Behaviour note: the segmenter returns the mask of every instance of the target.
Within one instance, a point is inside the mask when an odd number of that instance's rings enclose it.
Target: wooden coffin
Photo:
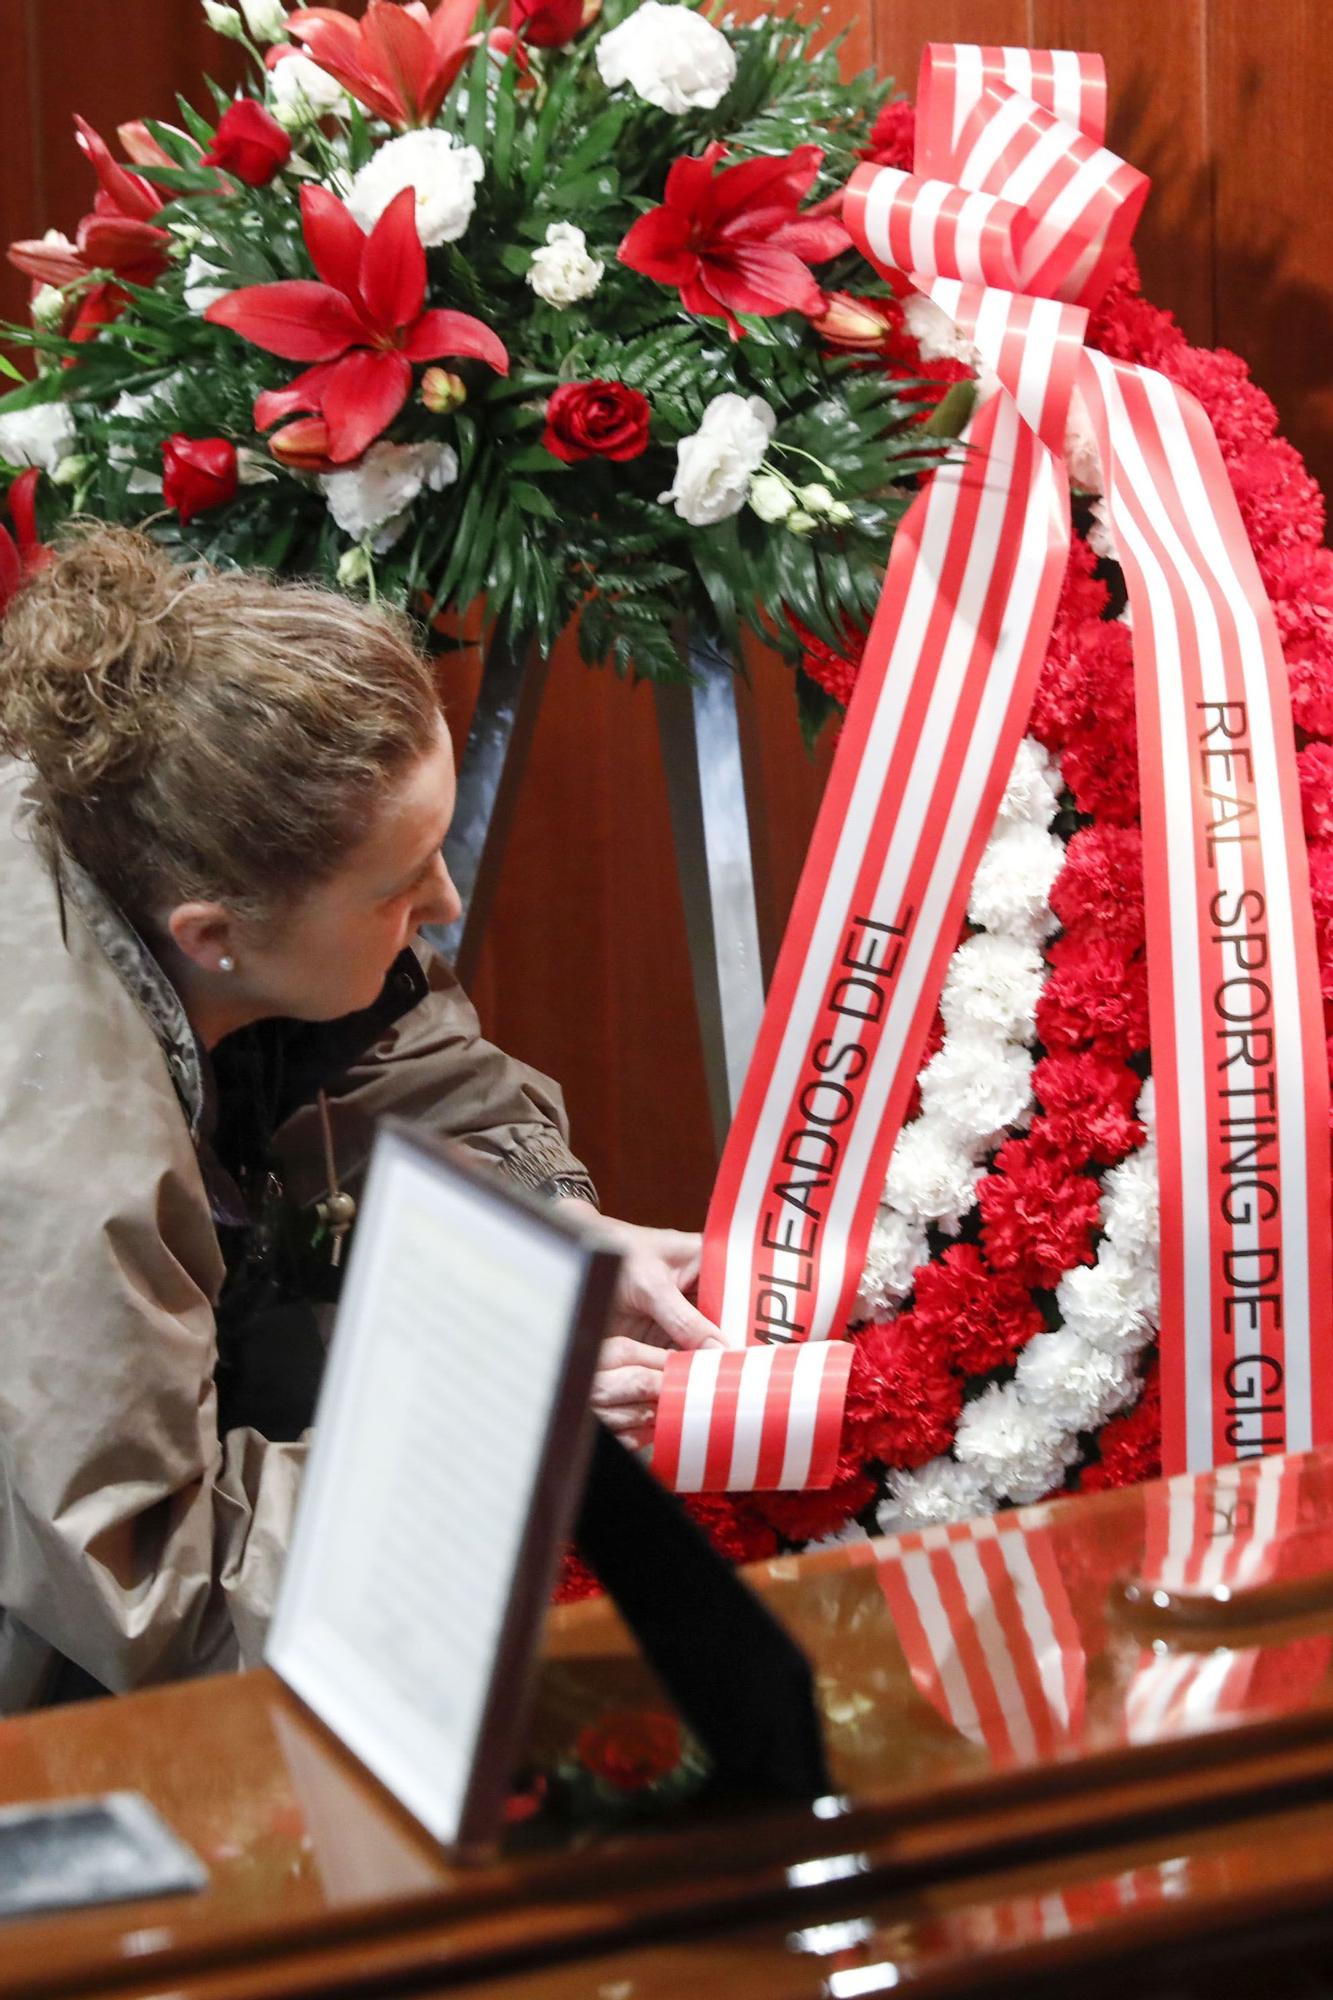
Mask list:
[[[663,2000],[716,1993],[848,2000],[886,1992],[1258,1993],[1297,1970],[1311,1993],[1333,1955],[1333,1452],[1024,1510],[1001,1518],[767,1562],[749,1574],[814,1660],[836,1792],[800,1809],[725,1798],[708,1790],[663,1698],[604,1601],[568,1605],[551,1616],[531,1733],[533,1762],[500,1853],[489,1863],[458,1870],[268,1673],[198,1682],[0,1722],[0,1803],[140,1791],[207,1864],[203,1892],[0,1924],[0,1995],[275,2000],[297,1995],[480,1994],[515,2000]]]

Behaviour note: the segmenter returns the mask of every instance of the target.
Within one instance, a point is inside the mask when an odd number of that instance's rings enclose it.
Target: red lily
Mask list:
[[[37,532],[35,510],[35,491],[41,469],[34,467],[23,473],[12,483],[7,497],[17,536],[12,536],[7,529],[0,527],[0,614],[4,610],[23,582],[50,562],[53,552],[41,542]]]
[[[620,261],[658,282],[677,286],[685,309],[700,316],[724,318],[734,340],[742,335],[737,313],[769,315],[795,309],[814,316],[822,310],[823,294],[808,265],[826,260],[850,247],[851,239],[840,220],[831,214],[797,213],[822,163],[822,149],[809,143],[783,157],[754,159],[713,172],[726,149],[714,142],[702,156],[677,159],[667,175],[664,204],[637,219],[618,248]]]
[[[77,143],[93,165],[100,186],[92,211],[80,221],[73,244],[24,239],[9,246],[9,261],[38,282],[63,287],[103,270],[115,275],[83,292],[69,337],[83,340],[99,325],[115,318],[128,300],[123,284],[152,285],[168,267],[169,232],[150,222],[167,200],[146,179],[117,164],[98,132],[76,114]]]
[[[431,125],[447,93],[483,37],[469,32],[477,10],[476,0],[441,0],[433,14],[421,0],[370,0],[363,18],[357,22],[330,7],[303,8],[288,16],[287,33],[305,45],[307,55],[372,112],[399,129]],[[515,39],[508,31],[496,31],[490,38],[492,45],[506,51]]]
[[[412,365],[449,355],[479,358],[501,374],[508,373],[508,353],[497,335],[473,316],[449,310],[423,310],[427,267],[416,224],[414,189],[402,189],[367,236],[345,206],[325,189],[307,184],[300,190],[305,242],[321,282],[294,280],[239,289],[212,304],[204,315],[209,322],[232,329],[265,350],[288,359],[316,362],[285,389],[265,391],[255,400],[254,421],[261,430],[298,411],[320,414],[328,424],[329,458],[340,465],[358,458],[395,418],[412,389]]]

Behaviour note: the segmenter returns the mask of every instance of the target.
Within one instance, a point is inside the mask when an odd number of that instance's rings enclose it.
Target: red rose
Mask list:
[[[225,438],[192,439],[182,434],[175,434],[163,443],[163,495],[168,505],[177,511],[184,525],[197,514],[228,503],[235,497],[238,485],[238,464],[235,446]]]
[[[681,1728],[676,1718],[667,1712],[617,1711],[586,1727],[577,1738],[576,1755],[589,1771],[618,1790],[628,1793],[638,1792],[674,1771],[682,1758]]]
[[[584,0],[510,0],[510,26],[530,44],[537,47],[560,47],[570,42],[584,23]]]
[[[242,97],[231,104],[217,127],[212,147],[203,156],[203,164],[216,166],[252,187],[265,186],[286,166],[292,156],[292,141],[279,123],[257,101]]]
[[[651,413],[649,402],[641,392],[614,381],[596,379],[559,385],[548,400],[543,445],[553,455],[569,464],[595,456],[619,462],[640,456],[648,445]]]

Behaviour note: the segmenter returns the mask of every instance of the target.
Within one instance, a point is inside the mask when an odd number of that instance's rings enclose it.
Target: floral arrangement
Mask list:
[[[735,647],[746,625],[787,655],[810,729],[849,699],[895,521],[975,393],[976,357],[929,301],[896,296],[850,253],[837,195],[856,159],[910,164],[913,111],[872,77],[841,81],[834,54],[791,20],[718,21],[680,0],[511,0],[504,25],[479,23],[470,0],[369,0],[361,18],[269,0],[208,3],[210,20],[253,54],[253,84],[203,117],[123,128],[124,165],[80,122],[99,194],[74,236],[15,245],[9,254],[33,279],[34,377],[0,401],[0,466],[9,468],[12,533],[0,530],[0,596],[43,558],[42,532],[70,508],[143,523],[184,552],[323,575],[443,618],[483,598],[500,631],[546,645],[577,614],[584,654],[651,677],[681,673],[674,621],[697,617]],[[840,1473],[830,1491],[692,1502],[719,1547],[742,1559],[812,1540],[948,1520],[1070,1489],[1123,1484],[1158,1470],[1156,1184],[1131,644],[1118,565],[1100,510],[1097,454],[1074,418],[1066,446],[1076,496],[1073,552],[1032,717],[973,889],[912,1110],[891,1165],[863,1279]],[[1143,299],[1131,260],[1092,317],[1090,345],[1160,370],[1197,396],[1214,424],[1283,638],[1290,669],[1327,1019],[1333,1031],[1333,555],[1323,548],[1324,502],[1237,356],[1192,348],[1169,315]],[[566,1593],[592,1587],[571,1562]]]
[[[251,53],[252,80],[234,97],[214,88],[211,118],[182,102],[179,125],[150,119],[120,128],[122,160],[81,118],[74,122],[97,192],[75,234],[13,244],[9,258],[33,280],[32,325],[4,333],[35,356],[37,375],[0,399],[0,470],[39,472],[18,495],[18,527],[76,511],[141,524],[185,554],[318,576],[390,599],[445,626],[480,600],[499,635],[548,648],[577,613],[584,656],[645,677],[683,677],[678,621],[699,620],[737,652],[747,626],[787,655],[812,730],[832,711],[830,693],[802,664],[810,648],[836,652],[873,612],[893,525],[933,447],[920,430],[933,387],[896,362],[893,299],[862,265],[838,216],[841,186],[872,139],[889,88],[868,74],[844,83],[835,49],[789,18],[719,22],[682,0],[508,0],[506,21],[489,27],[472,0],[367,0],[361,18],[269,0],[205,5],[212,26]]]

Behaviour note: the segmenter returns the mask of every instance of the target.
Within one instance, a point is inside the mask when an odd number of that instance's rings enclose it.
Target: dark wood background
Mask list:
[[[924,40],[966,40],[1099,49],[1111,84],[1110,144],[1152,175],[1155,188],[1136,241],[1149,292],[1176,311],[1192,340],[1237,349],[1277,401],[1285,428],[1327,487],[1333,478],[1333,205],[1327,164],[1333,71],[1327,0],[1155,0],[831,0],[830,21],[846,27],[849,64],[874,64],[911,89]],[[612,1212],[692,1227],[701,1221],[715,1165],[651,694],[589,670],[564,646],[555,665],[475,996],[493,1037],[564,1081],[578,1143]],[[138,114],[170,115],[176,90],[198,97],[201,72],[226,75],[233,51],[206,28],[196,0],[0,0],[8,137],[0,186],[0,242],[74,224],[89,202],[88,173],[71,140],[76,109],[105,131]],[[744,704],[758,750],[756,807],[766,826],[768,923],[779,927],[794,887],[828,759],[803,754],[782,669],[759,660]],[[452,719],[461,731],[476,687],[476,665],[461,664],[450,692]],[[27,295],[14,272],[0,281],[0,309],[15,316]]]

